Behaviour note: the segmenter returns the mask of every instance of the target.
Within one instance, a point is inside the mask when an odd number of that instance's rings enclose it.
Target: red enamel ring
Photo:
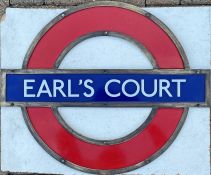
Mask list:
[[[101,34],[116,33],[131,39],[138,45],[140,45],[151,54],[155,67],[161,69],[188,69],[188,64],[183,50],[175,37],[165,25],[152,15],[134,6],[122,3],[98,2],[77,7],[72,10],[68,10],[57,17],[44,28],[37,37],[28,51],[23,67],[27,69],[54,69],[57,67],[61,57],[65,55],[65,49],[69,48],[69,50],[83,39],[85,39],[95,33]],[[55,158],[65,164],[79,170],[91,173],[104,174],[111,174],[127,172],[142,166],[150,162],[156,158],[167,149],[176,137],[184,122],[187,114],[187,109],[181,108],[159,108],[155,110],[152,120],[138,133],[129,139],[120,143],[108,145],[101,145],[87,142],[66,130],[57,119],[52,107],[27,107],[22,108],[26,122],[31,132],[35,138],[46,151]]]

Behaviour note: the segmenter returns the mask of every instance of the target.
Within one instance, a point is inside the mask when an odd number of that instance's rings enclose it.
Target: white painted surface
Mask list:
[[[191,108],[188,114],[188,117],[182,130],[175,141],[165,153],[148,165],[135,171],[130,173],[137,173],[147,175],[155,174],[156,175],[166,174],[167,175],[173,175],[178,173],[188,175],[210,175],[209,152],[210,139],[209,132],[209,109],[205,108]],[[4,108],[0,109],[2,113],[1,117],[2,133],[1,143],[2,147],[1,164],[1,169],[7,171],[26,172],[57,173],[70,175],[74,174],[78,175],[82,173],[62,165],[51,157],[38,145],[29,132],[24,122],[20,108]],[[146,10],[154,14],[169,26],[183,46],[190,62],[191,68],[196,68],[205,69],[210,68],[210,49],[210,34],[211,28],[209,20],[209,16],[211,9],[209,6],[204,8],[147,8]],[[31,42],[36,35],[48,21],[64,10],[49,10],[43,9],[37,10],[33,9],[7,9],[6,19],[1,24],[1,54],[2,68],[21,68],[23,58]],[[119,68],[133,68],[141,66],[137,68],[151,68],[149,64],[140,52],[141,59],[137,60],[139,55],[137,48],[126,42],[120,42],[119,40],[113,39],[111,48],[98,46],[101,51],[106,51],[105,59],[111,57],[109,50],[115,48],[115,43],[121,45],[120,50],[130,48],[130,53],[124,56],[124,63],[121,59],[121,55],[117,53],[115,59],[109,65],[110,68],[119,65]],[[86,64],[81,68],[97,66],[107,66],[103,58],[100,62],[91,62],[97,58],[94,44],[97,40],[86,41],[74,48],[67,56],[61,66],[68,68],[80,68],[81,62],[76,60],[80,55],[80,59],[87,59],[82,53],[86,53],[88,44],[95,57],[90,61],[83,60]],[[141,119],[138,115],[135,115],[134,121],[127,119],[130,114],[138,114],[139,110],[146,115],[148,109],[131,109],[131,111],[122,110],[122,114],[129,114],[124,117],[110,118],[118,123],[121,120],[128,123],[123,132],[115,132],[123,126],[114,125],[111,131],[117,134],[113,135],[109,134],[110,130],[108,123],[109,120],[103,119],[101,122],[105,124],[106,128],[99,128],[97,124],[94,130],[101,129],[97,131],[105,134],[104,137],[109,138],[127,134],[130,131],[144,121],[144,114]],[[67,113],[76,114],[81,113],[76,109],[63,109],[59,109],[64,119],[79,131],[90,121],[100,123],[99,118],[92,118],[87,114],[83,119],[83,115],[79,115],[80,120],[84,122],[81,124],[73,117],[68,118]],[[86,129],[88,136],[102,139],[101,135],[95,135],[89,126]],[[106,43],[111,42],[111,40],[104,39],[100,41]],[[115,111],[110,110],[108,116]],[[78,50],[85,49],[80,53]],[[132,57],[137,56],[137,58]]]
[[[210,11],[210,7],[179,7],[171,8],[165,7],[167,8],[147,8],[146,10],[156,16],[166,24],[171,30],[175,35],[183,47],[188,58],[190,65],[191,69],[199,69],[197,68],[206,69],[210,69],[211,67],[210,57],[211,43],[210,38],[211,32]]]
[[[108,140],[120,138],[126,136],[132,132],[140,126],[147,118],[151,112],[151,108],[129,108],[125,109],[119,108],[59,108],[59,112],[67,124],[73,129],[83,135],[90,138],[101,140]]]
[[[140,48],[133,43],[120,38],[109,36],[99,36],[101,37],[96,37],[84,40],[79,44],[74,47],[65,57],[59,68],[62,69],[79,69],[83,66],[84,69],[129,69],[127,68],[134,69],[151,69],[153,68],[149,60],[145,55],[140,49]]]
[[[87,69],[139,69],[137,68],[146,69],[151,69],[153,68],[150,62],[146,57],[142,51],[133,43],[120,38],[108,36],[101,36],[88,39],[83,41],[77,45],[67,54],[58,69],[78,69],[82,68]],[[73,129],[83,135],[92,138],[102,140],[116,139],[128,135],[140,126],[144,122],[151,112],[151,108],[129,108],[122,110],[122,108],[59,108],[59,112],[67,124]]]
[[[7,69],[18,69],[22,68],[22,61],[32,41],[40,31],[49,21],[50,20],[55,17],[59,14],[65,10],[58,9],[50,10],[44,9],[46,10],[40,9],[41,10],[31,9],[16,9],[8,8],[6,11],[6,19],[4,20],[0,23],[1,27],[1,67]],[[35,24],[37,25],[32,25]]]
[[[176,175],[176,173],[180,173],[182,175],[210,175],[209,164],[209,115],[209,109],[191,108],[184,126],[177,138],[169,148],[158,158],[151,163],[137,170],[129,173],[131,174],[140,173],[138,174],[150,175],[154,173],[156,175]],[[60,173],[68,175],[81,175],[82,173],[67,167],[59,163],[48,155],[37,143],[33,138],[27,128],[24,122],[20,108],[13,108],[13,111],[3,106],[2,111],[2,119],[1,117],[2,125],[2,170],[8,170],[18,172],[28,172],[51,173]]]

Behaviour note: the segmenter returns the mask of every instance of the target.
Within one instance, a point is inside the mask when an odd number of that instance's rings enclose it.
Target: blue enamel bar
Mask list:
[[[206,101],[206,74],[155,74],[157,73],[149,74],[145,73],[139,74],[87,74],[33,74],[13,74],[11,73],[6,75],[6,96],[5,101],[8,102],[62,102],[69,102],[78,103],[89,102],[93,103],[104,102],[109,103],[116,102],[123,103],[127,102],[134,103],[178,103],[202,103]]]

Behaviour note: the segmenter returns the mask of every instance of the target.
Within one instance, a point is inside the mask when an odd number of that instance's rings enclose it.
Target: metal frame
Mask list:
[[[84,141],[90,143],[100,145],[110,145],[119,144],[127,141],[131,139],[137,135],[139,133],[145,129],[152,120],[153,119],[156,112],[157,108],[154,107],[147,118],[139,127],[129,134],[123,137],[117,139],[109,140],[98,140],[87,137],[73,130],[65,121],[59,113],[57,107],[54,107],[52,108],[54,112],[57,119],[62,126],[70,133],[74,135],[78,138],[79,138]]]
[[[138,7],[124,3],[118,2],[103,1],[105,2],[94,2],[77,6],[68,10],[55,18],[39,33],[33,42],[28,51],[24,60],[23,69],[26,68],[29,59],[35,47],[39,40],[45,33],[49,29],[56,23],[68,15],[87,8],[91,8],[97,6],[112,6],[119,7],[131,10],[143,15],[147,17],[153,21],[163,29],[167,33],[174,43],[182,56],[183,61],[185,66],[185,70],[189,71],[189,65],[184,51],[181,45],[172,32],[159,20],[155,17],[149,13],[143,10]],[[172,144],[174,140],[177,136],[183,125],[187,116],[188,108],[184,108],[184,112],[177,128],[174,133],[165,145],[161,149],[148,159],[133,166],[125,168],[113,170],[102,170],[90,169],[85,167],[81,167],[65,160],[64,160],[46,145],[35,131],[29,120],[26,108],[22,106],[22,110],[24,117],[26,123],[30,131],[39,144],[53,157],[62,163],[66,165],[81,171],[89,173],[98,174],[115,174],[124,173],[136,169],[145,165],[149,163],[158,157]],[[81,38],[72,45],[71,45],[64,51],[60,57],[59,61],[56,63],[54,67],[57,68],[59,64],[70,49],[83,40],[89,38],[90,36],[95,37],[100,35],[93,34],[95,35],[85,36]],[[125,141],[136,134],[136,131],[140,131],[144,127],[144,123],[139,129],[127,136],[117,141]],[[114,36],[115,34],[108,31],[102,31],[101,35],[110,35]],[[2,96],[4,93],[5,87],[4,85],[1,93],[1,97],[3,97],[2,101],[4,101],[4,96]],[[115,143],[114,139],[113,142],[107,141],[101,144],[116,144]],[[92,144],[100,144],[102,143],[95,140],[91,140]],[[83,136],[75,134],[76,136],[90,142]],[[5,74],[3,71],[2,77],[5,81]],[[31,73],[27,70],[23,70],[29,73]],[[103,70],[105,73],[109,70]],[[154,71],[161,72],[158,70],[152,70]],[[176,103],[171,106],[175,107]],[[181,107],[178,103],[177,107]],[[147,120],[151,120],[149,116]],[[122,38],[128,38],[127,36]],[[32,70],[35,71],[40,72],[37,70]],[[53,73],[57,73],[54,70]],[[11,104],[12,107],[15,104]],[[55,107],[54,110],[58,110]],[[145,126],[147,123],[145,120]],[[63,124],[64,128],[65,126],[64,122]],[[68,132],[74,132],[73,130]],[[138,46],[143,49],[140,45]],[[135,43],[137,41],[132,41]],[[179,69],[175,71],[180,71]],[[206,74],[211,74],[206,72]],[[199,104],[194,104],[197,106]],[[5,82],[2,84],[5,85]],[[3,102],[0,104],[3,105]],[[49,72],[53,70],[49,70]],[[146,55],[146,49],[145,52]],[[130,71],[133,72],[133,70]],[[206,95],[209,96],[209,94]],[[24,105],[30,105],[26,104]],[[211,80],[206,80],[209,81]],[[106,106],[108,105],[103,105]]]
[[[97,32],[91,33],[87,35],[83,36],[79,38],[68,46],[64,50],[57,60],[55,65],[54,66],[55,69],[58,69],[59,66],[68,52],[74,47],[81,42],[87,39],[100,36],[111,36],[121,38],[130,42],[134,44],[139,47],[142,52],[143,50],[143,52],[150,62],[152,64],[153,68],[157,68],[157,65],[152,55],[147,49],[144,45],[141,44],[129,36],[120,33],[108,31],[100,31],[102,32]]]
[[[182,117],[179,124],[174,133],[165,145],[157,152],[149,158],[148,159],[133,166],[130,166],[126,168],[123,168],[115,170],[116,169],[110,170],[103,170],[91,169],[84,167],[79,166],[68,161],[63,159],[46,145],[38,135],[31,124],[29,118],[28,120],[28,115],[25,108],[22,108],[24,119],[29,129],[29,130],[34,137],[35,139],[41,146],[44,150],[57,160],[63,164],[80,171],[88,173],[104,175],[110,175],[119,174],[131,171],[146,165],[148,164],[158,157],[164,152],[168,149],[168,148],[174,141],[182,128],[183,125],[187,117],[188,109],[189,108],[185,108],[184,113],[183,111]]]
[[[190,68],[187,57],[182,46],[175,36],[171,31],[164,23],[154,16],[148,12],[144,10],[139,7],[129,4],[121,2],[107,1],[102,1],[98,2],[92,2],[73,7],[68,10],[67,10],[56,17],[47,24],[38,34],[34,39],[28,50],[26,55],[24,59],[23,68],[23,69],[26,68],[29,59],[35,47],[44,34],[55,24],[61,20],[65,17],[78,11],[83,10],[88,8],[92,8],[98,6],[111,6],[124,8],[135,12],[145,16],[154,22],[164,30],[169,36],[176,46],[180,53],[182,57],[185,67],[186,70],[190,69]],[[138,43],[128,36],[126,36],[120,33],[118,33],[107,31],[100,31],[102,32],[89,33],[91,34],[82,37],[77,40],[72,44],[65,49],[67,51],[63,51],[59,58],[60,61],[54,65],[54,68],[57,68],[59,63],[63,59],[68,50],[69,50],[79,43],[85,39],[96,36],[100,36],[99,33],[103,36],[108,35],[113,36],[118,35],[134,43]],[[143,51],[147,50],[146,48],[145,50],[141,50]],[[140,44],[137,46],[140,47]]]
[[[186,57],[184,51],[174,35],[170,31],[165,25],[156,18],[147,12],[141,10],[137,7],[123,3],[115,2],[96,2],[83,5],[79,6],[73,9],[71,9],[63,13],[50,22],[38,35],[30,47],[28,53],[27,53],[24,61],[23,68],[26,68],[29,59],[34,48],[38,42],[40,38],[44,35],[45,32],[57,22],[67,15],[86,8],[97,6],[113,6],[125,8],[135,11],[148,17],[159,25],[166,31],[173,41],[177,47],[182,56],[186,69],[189,70],[188,62]],[[51,155],[56,159],[65,164],[71,167],[85,172],[99,174],[111,174],[122,173],[130,171],[145,165],[149,163],[156,158],[166,150],[171,144],[174,140],[178,134],[183,125],[186,118],[188,109],[186,108],[182,118],[177,129],[172,136],[172,138],[167,142],[163,148],[147,160],[136,165],[129,167],[121,169],[115,170],[95,170],[79,166],[72,163],[64,160],[58,155],[53,152],[40,138],[34,130],[30,123],[26,110],[23,106],[22,108],[23,114],[28,127],[32,134],[41,146]],[[90,142],[94,144],[113,144],[123,142],[132,137],[145,126],[150,119],[150,117],[136,130],[128,136],[116,140],[108,141],[99,141],[88,138],[77,133],[67,126],[63,119],[58,115],[57,116],[58,121],[71,133],[74,133],[76,137],[85,141]],[[93,35],[85,36],[74,42],[73,44],[66,48],[60,56],[54,67],[57,68],[69,50],[79,43],[85,39],[90,38],[88,37],[93,36],[99,36],[100,32],[96,35],[96,33]],[[103,31],[100,35],[108,35],[110,32]],[[55,112],[55,114],[58,114],[57,108],[52,108]],[[144,50],[140,45],[138,45],[146,54],[146,49]],[[107,70],[102,71],[107,73]],[[122,37],[127,39],[129,37]],[[93,104],[89,105],[93,107]],[[155,111],[153,109],[153,114]],[[154,63],[154,67],[156,67],[155,65]]]
[[[0,0],[0,20],[1,20],[3,16],[5,13],[6,9],[9,5],[9,0]],[[1,22],[2,21],[0,21],[0,22]]]

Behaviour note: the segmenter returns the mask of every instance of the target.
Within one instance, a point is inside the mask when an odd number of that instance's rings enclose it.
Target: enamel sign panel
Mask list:
[[[47,160],[54,161],[55,170],[49,170],[48,165],[38,166],[34,169],[28,162],[23,169],[6,160],[5,156],[14,148],[5,149],[4,128],[2,142],[2,166],[5,171],[32,171],[50,173],[68,173],[78,172],[100,174],[112,174],[127,173],[133,171],[149,173],[159,165],[164,166],[168,161],[164,161],[156,165],[156,161],[164,157],[178,139],[184,139],[190,144],[194,146],[193,135],[200,140],[201,136],[197,137],[193,117],[189,117],[189,122],[185,121],[190,113],[200,115],[194,120],[199,121],[203,120],[198,127],[205,140],[201,144],[198,142],[201,152],[203,164],[199,169],[206,175],[210,172],[209,157],[209,146],[210,142],[209,123],[210,91],[210,67],[206,65],[210,63],[210,55],[201,58],[206,66],[198,67],[191,66],[194,62],[190,61],[185,51],[173,32],[159,19],[150,13],[140,8],[122,3],[102,2],[83,5],[76,8],[63,11],[57,16],[43,25],[19,64],[21,67],[9,67],[2,55],[1,82],[2,125],[8,126],[5,117],[11,108],[19,110],[25,122],[23,126],[28,128],[27,133],[34,145],[44,152],[37,154],[41,158],[46,151]],[[115,138],[105,139],[92,138],[75,130],[63,117],[60,108],[67,108],[91,111],[93,107],[96,111],[92,115],[99,109],[103,109],[102,113],[109,116],[109,109],[125,111],[129,115],[128,108],[137,109],[151,109],[142,124],[123,136]],[[81,63],[79,68],[62,68],[62,64],[69,53],[82,43],[88,40],[101,37],[108,38],[108,37],[117,38],[132,43],[146,58],[152,69],[137,67],[137,61],[129,60],[127,54],[121,56],[120,61],[135,65],[120,69],[122,62],[114,68],[108,68],[100,62],[100,57],[103,57],[104,51],[97,54],[87,54],[86,57],[97,57],[96,66],[101,64],[102,68],[96,67],[84,68],[82,64],[89,65],[90,60]],[[182,164],[177,171],[171,171],[175,173],[187,173],[195,163],[196,159],[186,170]],[[181,136],[188,122],[192,129],[189,136]],[[115,54],[110,50],[112,54],[108,59],[107,64],[114,62]],[[204,13],[209,14],[210,8],[204,8]],[[210,26],[208,25],[206,36],[210,35]],[[81,59],[82,49],[75,62]],[[178,161],[185,160],[189,162],[190,160],[180,157]],[[172,172],[167,169],[160,173],[167,173]],[[178,142],[180,146],[174,149],[184,150]],[[148,170],[143,168],[153,166]],[[197,113],[198,108],[203,111]],[[178,154],[172,150],[171,154]],[[191,156],[196,153],[192,150]],[[121,112],[116,115],[122,116]],[[72,115],[71,111],[68,116]],[[181,156],[185,156],[183,152]]]
[[[61,103],[81,103],[81,105],[86,102],[93,103],[112,103],[114,106],[116,102],[124,104],[131,103],[141,103],[139,104],[148,103],[168,102],[187,103],[206,103],[206,73],[197,74],[197,73],[175,74],[167,74],[159,72],[152,74],[150,72],[141,73],[119,74],[115,73],[111,74],[102,74],[98,73],[92,74],[83,74],[85,73],[71,74],[30,74],[6,74],[6,96],[5,101],[10,102],[25,102],[29,103],[36,102],[49,102],[47,103],[59,102],[58,106],[63,104]],[[14,86],[15,84],[19,86]]]

